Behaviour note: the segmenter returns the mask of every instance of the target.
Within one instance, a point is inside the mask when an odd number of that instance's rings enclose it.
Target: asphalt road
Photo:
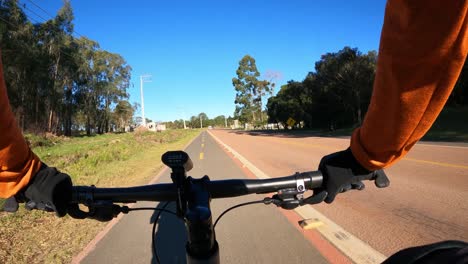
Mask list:
[[[403,248],[445,240],[453,239],[468,241],[468,146],[464,144],[422,143],[416,145],[405,159],[386,170],[391,182],[390,188],[378,189],[369,182],[364,191],[352,191],[338,196],[334,203],[313,206],[319,211],[351,233],[380,252],[388,256]],[[234,149],[261,170],[270,176],[288,175],[295,171],[313,170],[317,168],[320,160],[324,155],[347,148],[350,140],[346,138],[332,138],[314,137],[306,134],[294,135],[253,133],[224,130],[212,130],[213,135]]]
[[[221,263],[329,263],[307,240],[305,232],[294,226],[288,218],[272,205],[253,205],[240,208],[225,215],[216,228],[217,239],[220,245]],[[101,239],[95,245],[93,250],[87,252],[81,263],[154,263],[154,257],[151,250],[151,227],[155,214],[149,211],[138,211],[125,216]],[[208,133],[204,132],[189,145],[186,151],[191,157],[194,163],[194,169],[188,174],[195,177],[200,177],[206,174],[213,179],[240,178],[246,177],[245,172],[213,139]],[[159,255],[162,263],[185,263],[185,245],[186,237],[183,224],[173,216],[164,214],[157,226],[157,242]],[[225,209],[238,203],[260,199],[265,196],[250,195],[245,197],[216,200],[212,202],[213,215],[218,216]],[[165,171],[158,182],[170,182],[169,171]],[[137,206],[161,206],[154,203],[138,203]],[[224,134],[230,138],[235,135]],[[172,203],[168,208],[174,209]],[[282,176],[290,174],[291,170]]]

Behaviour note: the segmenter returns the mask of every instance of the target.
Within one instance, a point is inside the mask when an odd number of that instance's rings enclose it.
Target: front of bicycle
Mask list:
[[[188,154],[182,151],[169,151],[162,156],[163,163],[172,169],[171,176],[172,184],[158,184],[125,188],[97,188],[93,186],[76,186],[73,190],[73,204],[84,204],[89,208],[88,212],[81,211],[72,213],[75,218],[91,218],[102,221],[108,221],[119,214],[137,210],[153,210],[161,212],[168,212],[176,215],[184,221],[188,239],[186,246],[187,263],[219,263],[219,246],[216,239],[215,228],[220,218],[232,209],[251,204],[261,203],[266,204],[274,204],[279,207],[290,210],[303,205],[321,203],[328,193],[320,189],[322,182],[322,174],[318,171],[299,173],[290,176],[268,179],[237,179],[213,181],[207,176],[197,179],[187,176],[187,173],[193,166]],[[223,212],[213,224],[210,203],[212,199],[242,196],[250,194],[265,194],[274,192],[275,194],[262,200],[236,205]],[[130,208],[126,206],[117,205],[116,203],[134,203],[138,201],[176,202],[176,212],[172,212],[162,208]],[[157,215],[153,228],[153,250],[157,260],[158,258],[154,242],[154,231],[160,214]],[[305,198],[304,193],[309,190],[313,190],[314,194],[310,197]]]

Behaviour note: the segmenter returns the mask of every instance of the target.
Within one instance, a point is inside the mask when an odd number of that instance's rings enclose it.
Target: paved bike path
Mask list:
[[[294,227],[274,206],[258,204],[236,209],[225,215],[218,224],[216,229],[217,239],[220,246],[221,263],[327,263],[320,253],[306,241],[303,234]],[[151,247],[152,216],[156,217],[152,211],[137,211],[125,216],[99,241],[88,255],[82,259],[81,263],[155,263]],[[194,163],[194,169],[187,174],[196,177],[200,177],[206,174],[212,179],[245,178],[244,173],[206,132],[202,132],[185,150],[190,156]],[[185,249],[186,235],[183,223],[174,216],[163,214],[157,228],[157,245],[161,263],[185,263]],[[252,195],[243,197],[212,200],[213,222],[223,210],[233,205],[243,202],[262,199],[263,196]],[[158,182],[170,182],[169,171],[166,171]],[[157,206],[157,203],[143,202],[137,203],[136,207]],[[167,208],[174,209],[173,203]]]

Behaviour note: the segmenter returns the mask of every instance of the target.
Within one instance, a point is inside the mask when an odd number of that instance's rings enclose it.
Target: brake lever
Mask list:
[[[267,204],[273,203],[277,206],[287,210],[291,210],[303,205],[307,204],[311,205],[316,204],[323,202],[327,195],[327,191],[321,191],[316,194],[315,193],[311,196],[307,198],[303,197],[304,192],[301,192],[291,188],[292,189],[286,189],[278,191],[278,193],[274,195],[270,198],[270,197],[264,199],[264,203]]]
[[[83,219],[88,218],[97,220],[102,222],[106,222],[111,220],[116,217],[121,213],[128,213],[128,206],[122,206],[116,205],[111,201],[95,201],[85,206],[89,207],[89,212],[87,212],[80,210],[77,204],[69,206],[68,213],[71,217],[78,219]]]
[[[307,198],[302,200],[303,204],[316,204],[320,203],[324,201],[328,194],[326,191],[320,191],[319,193],[315,194],[315,191],[313,195]]]

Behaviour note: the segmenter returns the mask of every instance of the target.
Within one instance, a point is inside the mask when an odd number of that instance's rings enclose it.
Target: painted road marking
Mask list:
[[[299,222],[299,224],[303,229],[307,230],[312,229],[316,229],[318,227],[323,225],[324,223],[320,221],[321,220],[314,218],[316,219],[306,219]]]
[[[468,146],[455,146],[445,145],[431,144],[417,143],[416,146],[420,146],[435,147],[452,148],[464,149],[468,149]]]
[[[324,237],[344,253],[349,258],[356,263],[367,263],[365,264],[382,263],[386,258],[386,257],[366,243],[351,234],[319,212],[310,206],[306,205],[293,210],[305,219],[317,219],[324,224],[315,229]],[[215,140],[227,149],[229,149],[234,156],[254,174],[257,178],[264,179],[271,178],[266,174],[229,146],[220,140],[210,132],[208,132]]]
[[[204,143],[202,143],[201,145],[202,149],[204,147]]]
[[[202,160],[204,159],[204,153],[202,152],[200,152],[199,159]]]
[[[445,167],[450,167],[457,168],[468,169],[467,165],[456,164],[441,162],[432,161],[405,157],[401,160],[405,160],[407,161],[423,163],[435,165]],[[343,149],[340,149],[323,145],[313,144],[304,144],[296,142],[284,141],[280,140],[279,142],[285,144],[306,147],[311,147],[320,149],[324,149],[332,151],[339,151]],[[427,145],[427,144],[423,146],[438,146],[436,145]],[[443,146],[446,147],[451,147],[449,146]],[[464,148],[462,147],[456,147],[459,148]]]
[[[425,163],[429,164],[442,166],[446,167],[450,167],[459,168],[468,169],[468,166],[464,165],[455,164],[440,162],[430,161],[417,159],[409,158],[403,158],[403,160],[413,161],[414,162]]]

